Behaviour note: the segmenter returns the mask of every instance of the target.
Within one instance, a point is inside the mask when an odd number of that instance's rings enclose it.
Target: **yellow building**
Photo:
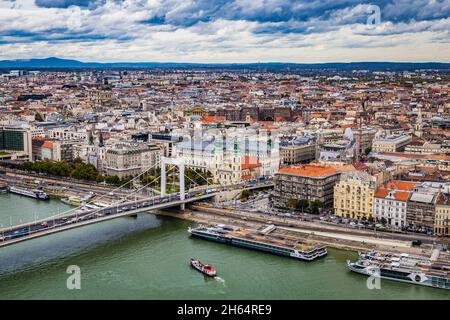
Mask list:
[[[335,215],[347,218],[360,219],[367,220],[372,217],[373,211],[373,204],[374,194],[376,190],[376,178],[363,171],[350,171],[342,174],[340,179],[334,188],[334,205]]]
[[[450,219],[450,194],[440,194],[437,200],[436,204],[435,213],[435,217],[434,232],[439,235],[443,235],[448,236],[450,235],[449,229]]]

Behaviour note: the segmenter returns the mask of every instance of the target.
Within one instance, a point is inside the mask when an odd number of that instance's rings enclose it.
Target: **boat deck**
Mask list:
[[[250,229],[246,229],[234,228],[222,234],[237,239],[248,240],[258,242],[269,245],[272,245],[288,249],[294,249],[299,251],[308,253],[317,250],[321,250],[325,248],[324,246],[314,242],[309,241],[309,242],[299,240],[289,236],[278,233],[276,229],[272,229],[270,233],[265,233],[258,230]]]
[[[381,268],[401,271],[414,272],[418,270],[422,271],[425,275],[450,279],[450,261],[446,259],[445,260],[433,261],[429,258],[404,254],[383,253],[377,252],[368,254],[360,261],[365,265],[379,266]]]

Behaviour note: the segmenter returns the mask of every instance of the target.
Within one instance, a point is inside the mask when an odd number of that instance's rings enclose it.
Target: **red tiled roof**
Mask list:
[[[383,186],[378,188],[375,193],[373,197],[380,198],[386,198],[391,191],[395,190],[394,199],[398,201],[407,201],[410,193],[414,187],[418,183],[407,181],[394,180],[389,182]]]
[[[295,175],[317,177],[322,177],[334,174],[338,173],[337,172],[337,170],[331,167],[319,166],[305,165],[303,166],[296,166],[284,167],[279,170],[280,173],[294,174]]]
[[[256,157],[250,156],[246,156],[243,158],[242,165],[242,169],[253,169],[261,166],[261,164]]]
[[[417,184],[417,182],[408,181],[394,180],[393,181],[389,181],[386,185],[386,188],[390,189],[394,189],[406,191],[412,191]]]
[[[374,197],[379,198],[384,198],[389,194],[390,190],[385,188],[380,187],[380,188],[377,189],[374,195]]]
[[[362,162],[357,162],[353,164],[355,165],[354,166],[356,170],[360,170],[361,171],[369,169],[369,167],[365,164]]]
[[[394,199],[398,201],[407,201],[410,193],[409,191],[400,191],[396,190],[394,194]],[[393,191],[392,189],[388,189],[381,187],[377,189],[374,195],[375,198],[385,198],[388,196],[389,192]]]
[[[409,196],[409,192],[407,191],[396,191],[394,196],[395,200],[402,201],[407,201]]]
[[[53,143],[49,141],[46,141],[42,146],[42,147],[52,149],[53,147]]]
[[[223,116],[203,116],[201,119],[202,122],[211,123],[223,121],[225,121],[225,117]]]

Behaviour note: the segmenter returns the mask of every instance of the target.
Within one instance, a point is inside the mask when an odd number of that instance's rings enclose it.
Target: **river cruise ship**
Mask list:
[[[432,260],[429,258],[410,255],[405,253],[401,254],[376,252],[377,251],[371,251],[367,253],[359,253],[359,259],[355,262],[347,261],[348,268],[352,271],[358,273],[368,276],[378,276],[382,279],[386,279],[408,283],[446,289],[450,289],[450,278],[449,280],[450,265],[448,260]]]
[[[10,187],[9,190],[9,192],[37,199],[38,200],[49,200],[50,198],[48,195],[48,194],[41,190],[35,189],[31,190],[22,188],[14,187]]]

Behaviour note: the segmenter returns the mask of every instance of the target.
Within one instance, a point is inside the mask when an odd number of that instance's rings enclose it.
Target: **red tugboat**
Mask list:
[[[210,277],[215,277],[217,273],[215,268],[208,264],[204,264],[202,263],[197,259],[193,259],[192,257],[190,262],[191,266],[200,272]]]

